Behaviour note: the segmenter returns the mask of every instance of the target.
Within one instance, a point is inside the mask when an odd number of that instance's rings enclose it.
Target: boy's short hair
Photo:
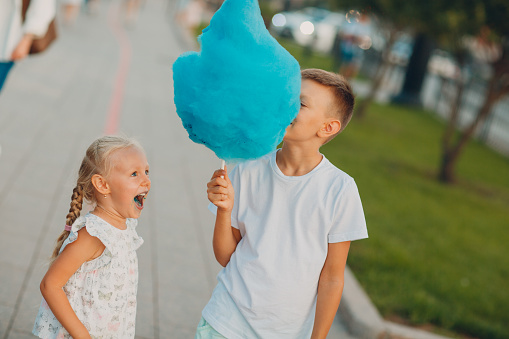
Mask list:
[[[338,118],[341,123],[341,129],[336,135],[340,133],[347,125],[351,119],[353,112],[355,102],[355,98],[351,87],[346,78],[339,74],[330,72],[320,69],[305,69],[301,71],[302,80],[313,80],[320,84],[331,88],[333,95],[333,106],[331,109],[331,116]],[[326,141],[329,142],[335,135]]]

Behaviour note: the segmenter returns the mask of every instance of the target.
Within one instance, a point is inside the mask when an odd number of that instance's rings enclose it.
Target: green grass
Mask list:
[[[509,160],[499,155],[476,142],[471,142],[460,159],[457,169],[458,183],[452,186],[439,183],[436,179],[438,165],[440,139],[444,128],[443,124],[427,112],[404,107],[373,105],[364,121],[353,120],[345,131],[321,150],[334,164],[354,177],[359,188],[365,211],[370,239],[352,243],[349,264],[373,301],[386,318],[400,318],[413,325],[435,325],[438,331],[443,329],[479,338],[509,338],[509,253],[506,248],[509,240]]]

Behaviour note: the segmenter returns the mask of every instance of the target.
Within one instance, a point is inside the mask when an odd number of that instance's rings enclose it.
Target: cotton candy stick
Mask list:
[[[221,159],[221,170],[224,170],[226,165],[226,164],[225,160]],[[224,176],[222,176],[220,177],[224,179]]]

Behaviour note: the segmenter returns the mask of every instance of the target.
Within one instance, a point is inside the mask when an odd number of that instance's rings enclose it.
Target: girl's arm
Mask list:
[[[350,242],[329,243],[327,257],[319,279],[316,312],[313,330],[311,338],[316,339],[321,338],[325,339],[330,329],[337,311],[341,298],[344,285],[344,274],[350,243]]]
[[[90,236],[84,227],[78,233],[78,238],[73,242],[66,246],[62,252],[53,263],[44,277],[41,282],[40,287],[42,295],[57,319],[73,338],[91,338],[86,328],[77,317],[70,304],[63,289],[63,287],[69,279],[78,269],[85,262],[100,256],[105,247],[98,238]]]
[[[228,177],[226,170],[216,170],[207,186],[208,199],[217,207],[216,219],[213,237],[213,247],[216,260],[224,267],[227,265],[233,252],[234,252],[238,243],[241,239],[241,235],[239,230],[231,226],[231,217],[234,201],[234,192],[232,184]]]

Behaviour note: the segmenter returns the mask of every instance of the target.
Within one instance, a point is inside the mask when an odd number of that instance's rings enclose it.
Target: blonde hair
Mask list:
[[[84,199],[90,203],[96,203],[95,193],[95,189],[92,183],[92,177],[97,174],[107,177],[112,167],[110,158],[113,153],[119,150],[132,147],[136,147],[142,150],[142,148],[136,140],[130,138],[119,136],[104,136],[94,141],[88,148],[79,169],[77,182],[72,194],[69,212],[66,217],[66,225],[71,226],[80,215]],[[58,238],[56,246],[51,257],[51,261],[54,261],[59,254],[61,248],[64,242],[68,237],[71,232],[64,230]]]
[[[302,79],[312,80],[320,84],[331,88],[334,97],[333,104],[334,106],[331,112],[331,114],[339,119],[341,123],[341,128],[338,133],[344,130],[351,119],[355,103],[355,97],[351,87],[346,78],[339,74],[319,69],[305,69],[301,71]]]

